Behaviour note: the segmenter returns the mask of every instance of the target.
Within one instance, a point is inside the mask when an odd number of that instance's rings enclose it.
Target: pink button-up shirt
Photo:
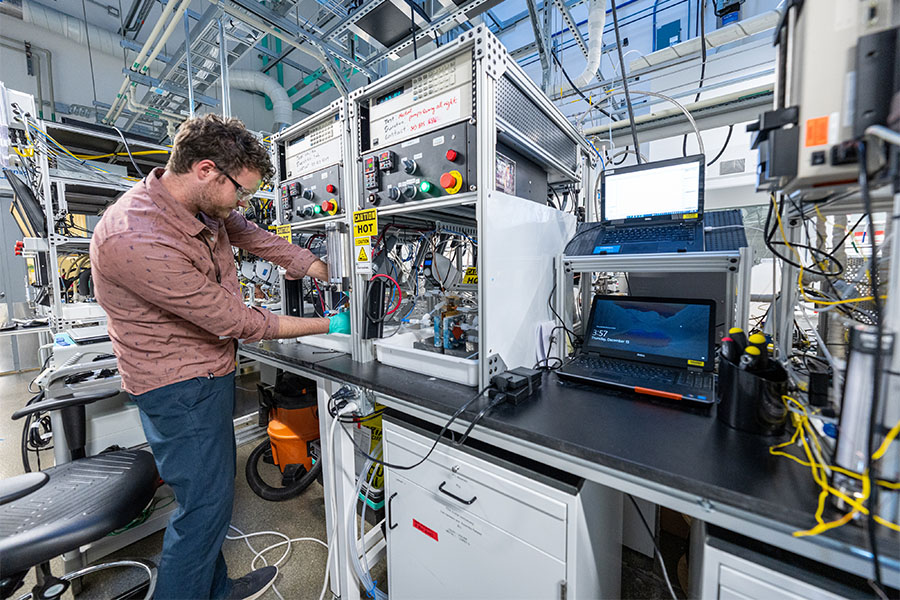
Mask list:
[[[302,277],[316,258],[312,253],[263,230],[235,210],[225,220],[193,215],[174,198],[159,180],[164,169],[156,169],[108,208],[94,232],[90,247],[92,274],[96,299],[108,314],[108,329],[126,392],[137,395],[190,378],[228,375],[235,367],[235,340],[257,341],[277,336],[277,316],[264,309],[246,306],[242,300],[232,250],[233,245],[286,268],[289,276]]]

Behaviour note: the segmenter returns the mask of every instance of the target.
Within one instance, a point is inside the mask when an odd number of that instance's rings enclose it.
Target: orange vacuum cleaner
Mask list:
[[[249,487],[261,498],[271,501],[284,501],[298,496],[321,474],[321,462],[319,458],[319,424],[315,382],[293,374],[279,372],[274,386],[258,384],[259,400],[259,424],[267,428],[268,438],[262,441],[250,454],[245,471]],[[280,479],[280,485],[268,484],[276,479]],[[267,464],[276,466],[278,471],[271,467],[263,467]]]

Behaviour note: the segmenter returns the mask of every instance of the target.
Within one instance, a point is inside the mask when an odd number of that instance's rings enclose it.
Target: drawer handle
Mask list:
[[[388,529],[392,530],[399,526],[397,524],[391,524],[391,518],[392,512],[391,510],[392,502],[397,493],[395,492],[389,497],[387,514],[388,518]]]
[[[454,499],[461,503],[466,505],[470,505],[474,503],[477,498],[478,497],[474,496],[470,499],[466,500],[444,489],[445,484],[446,486],[446,480],[439,485],[439,491]]]

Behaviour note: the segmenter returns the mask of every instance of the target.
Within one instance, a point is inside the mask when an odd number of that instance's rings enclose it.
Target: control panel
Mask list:
[[[476,179],[476,143],[474,126],[465,121],[363,154],[360,191],[363,207],[385,207],[398,204],[420,202],[453,195],[474,190]]]
[[[278,192],[281,223],[298,223],[332,216],[343,213],[345,209],[343,162],[343,143],[341,114],[331,114],[313,124],[298,131],[290,131],[282,141],[280,168],[281,175]]]
[[[344,205],[342,190],[342,170],[340,165],[333,165],[322,169],[281,183],[279,192],[282,218],[281,223],[296,223],[318,218],[327,217],[343,213]]]

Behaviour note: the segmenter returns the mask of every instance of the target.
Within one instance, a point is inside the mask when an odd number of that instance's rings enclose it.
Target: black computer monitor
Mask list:
[[[39,202],[28,185],[10,168],[2,168],[3,172],[9,182],[14,195],[10,210],[24,237],[47,237],[47,229],[42,208]]]

